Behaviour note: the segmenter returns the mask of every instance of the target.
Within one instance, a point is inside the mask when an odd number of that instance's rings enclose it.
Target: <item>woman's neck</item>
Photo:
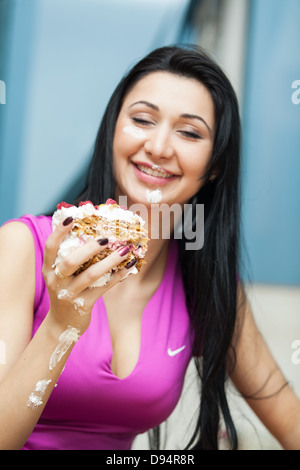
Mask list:
[[[161,277],[165,269],[166,264],[168,255],[169,245],[170,240],[158,239],[151,239],[148,244],[148,250],[145,256],[145,260],[146,262],[141,271],[138,277],[141,282],[146,278],[159,276]]]
[[[140,283],[147,279],[148,281],[149,275],[153,279],[156,275],[160,278],[163,274],[166,265],[170,240],[173,236],[174,228],[181,217],[182,213],[182,208],[178,203],[175,212],[173,206],[170,208],[168,204],[139,204],[126,198],[127,206],[135,213],[141,216],[145,223],[145,227],[147,228],[149,237],[148,250],[145,256],[146,263],[141,270],[138,276],[132,276],[132,278],[138,278]],[[120,200],[120,194],[116,194],[116,200],[119,200],[119,204],[124,202]]]

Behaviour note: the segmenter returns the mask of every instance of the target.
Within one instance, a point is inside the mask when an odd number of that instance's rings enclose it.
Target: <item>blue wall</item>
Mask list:
[[[39,213],[50,210],[73,184],[89,159],[99,123],[108,99],[121,77],[131,65],[155,47],[176,41],[189,0],[1,0],[1,24],[6,25],[8,31],[3,40],[6,45],[1,52],[3,79],[7,85],[6,104],[1,106],[0,152],[0,223],[12,217],[16,217],[28,212]]]
[[[299,187],[300,169],[300,105],[293,104],[292,99],[292,82],[300,78],[300,0],[251,0],[244,106],[243,128],[244,136],[244,178],[245,182],[244,205],[244,219],[245,237],[252,266],[251,278],[257,282],[270,283],[300,284],[300,191]]]

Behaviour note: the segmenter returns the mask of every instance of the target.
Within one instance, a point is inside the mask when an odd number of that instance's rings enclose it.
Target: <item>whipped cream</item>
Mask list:
[[[54,265],[58,265],[60,261],[68,255],[77,248],[83,243],[77,235],[71,232],[70,233],[66,238],[62,241],[59,247],[59,249],[57,253],[57,257]]]
[[[162,198],[162,194],[160,189],[158,189],[151,191],[147,189],[146,192],[146,197],[148,202],[153,203],[157,203],[161,202]]]
[[[109,273],[106,273],[97,280],[92,284],[88,287],[90,288],[99,287],[101,287],[105,286],[110,279],[111,277],[111,272],[107,272]]]
[[[141,217],[129,210],[125,210],[120,207],[116,205],[110,204],[105,204],[101,205],[97,208],[92,204],[86,204],[79,207],[74,206],[68,207],[63,207],[57,210],[53,215],[52,222],[52,226],[54,230],[58,224],[63,221],[68,217],[72,217],[74,219],[82,219],[88,216],[94,215],[103,217],[109,220],[123,220],[132,223],[138,222],[142,226],[146,223]]]

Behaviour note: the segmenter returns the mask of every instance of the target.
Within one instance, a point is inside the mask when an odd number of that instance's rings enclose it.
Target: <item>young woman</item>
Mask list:
[[[198,204],[205,204],[204,247],[194,250],[186,249],[187,238],[184,228],[181,239],[150,237],[158,229],[150,215],[148,222],[150,239],[147,263],[139,274],[120,282],[127,273],[125,269],[116,274],[106,286],[88,289],[90,284],[125,259],[126,253],[115,252],[76,277],[72,276],[78,266],[103,249],[103,242],[91,242],[73,252],[59,264],[60,279],[53,267],[59,245],[72,226],[72,219],[68,218],[51,233],[51,217],[26,216],[4,225],[0,231],[1,266],[0,271],[0,330],[7,349],[7,363],[1,366],[0,399],[0,449],[130,449],[136,434],[158,427],[172,412],[180,396],[187,367],[191,359],[195,360],[201,385],[197,426],[186,447],[198,449],[217,449],[220,417],[224,418],[231,448],[238,448],[238,439],[225,394],[225,382],[229,376],[256,413],[285,449],[300,449],[300,404],[269,352],[256,326],[239,280],[239,213],[240,125],[236,96],[226,76],[212,60],[196,48],[165,47],[154,51],[136,65],[122,80],[113,94],[103,118],[97,138],[85,189],[76,202],[87,200],[99,205],[109,198],[127,197],[127,205],[142,204],[151,212],[148,192],[160,190],[161,203],[192,206],[193,212],[193,231],[202,230],[195,216]],[[78,315],[73,301],[84,296],[86,315]],[[49,359],[58,348],[62,356],[55,366],[49,370]],[[73,294],[70,299],[58,299],[60,289],[66,289]]]

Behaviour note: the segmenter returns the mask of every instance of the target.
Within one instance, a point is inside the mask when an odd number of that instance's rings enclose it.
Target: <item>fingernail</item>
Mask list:
[[[136,264],[137,260],[136,258],[132,260],[125,265],[125,268],[128,269],[132,267]]]
[[[100,246],[103,246],[107,244],[109,240],[107,239],[109,238],[102,238],[98,240],[97,241]]]
[[[126,246],[118,250],[119,255],[122,256],[126,256],[124,255],[128,254],[129,250],[129,248],[130,247]]]
[[[66,226],[70,224],[73,220],[73,217],[69,217],[67,218],[63,221],[63,225]]]

